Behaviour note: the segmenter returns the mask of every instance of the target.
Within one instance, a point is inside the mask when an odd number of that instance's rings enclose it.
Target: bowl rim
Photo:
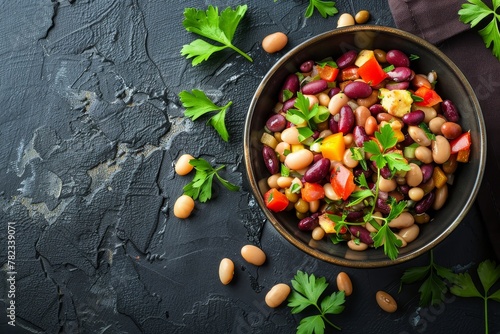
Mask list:
[[[259,205],[259,209],[263,211],[267,219],[279,233],[290,243],[307,254],[323,261],[337,265],[355,268],[377,268],[390,266],[403,263],[419,256],[432,249],[445,239],[460,223],[470,210],[477,196],[483,178],[486,161],[487,150],[486,139],[486,129],[480,105],[474,90],[465,76],[455,63],[437,47],[429,42],[411,33],[392,27],[364,24],[366,25],[342,27],[334,29],[309,38],[291,49],[286,53],[268,70],[255,91],[247,111],[244,128],[244,157],[247,177],[253,193]],[[479,146],[479,168],[471,195],[458,215],[452,223],[444,229],[442,233],[425,245],[407,254],[401,255],[394,260],[369,261],[351,260],[322,252],[306,244],[299,240],[277,221],[272,212],[265,207],[265,203],[258,188],[250,158],[250,126],[252,115],[263,89],[276,71],[293,55],[323,39],[331,38],[336,35],[354,32],[370,32],[392,34],[409,41],[414,44],[418,44],[427,49],[436,56],[442,59],[457,78],[459,78],[468,94],[472,106],[477,113],[478,133],[480,141]]]

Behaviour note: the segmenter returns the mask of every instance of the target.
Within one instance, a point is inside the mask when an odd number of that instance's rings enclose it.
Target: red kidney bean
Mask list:
[[[402,142],[398,143],[399,146],[404,147],[408,146],[414,143],[415,142],[411,136],[406,132],[405,134],[404,132],[404,140]]]
[[[352,234],[354,236],[360,239],[360,241],[366,244],[370,245],[374,243],[369,231],[364,227],[355,225],[351,225],[353,226],[349,226],[349,230]]]
[[[410,61],[408,57],[406,54],[399,50],[391,50],[386,53],[386,60],[388,63],[397,67],[409,67],[410,65]]]
[[[405,114],[402,118],[402,120],[405,124],[410,125],[414,125],[414,126],[418,125],[425,120],[425,113],[421,110],[416,110]]]
[[[272,132],[280,132],[285,129],[287,121],[286,120],[284,116],[280,114],[274,114],[268,119],[266,123],[266,127]]]
[[[396,67],[391,71],[387,72],[388,77],[392,79],[393,81],[398,82],[408,81],[411,80],[412,76],[412,72],[410,68],[406,67]]]
[[[337,121],[332,117],[330,117],[329,122],[329,130],[334,134],[339,132],[339,126]]]
[[[351,50],[346,52],[339,57],[336,62],[338,67],[341,69],[343,69],[351,65],[355,62],[356,59],[358,54],[356,50]]]
[[[385,83],[385,88],[391,90],[404,90],[408,89],[409,85],[409,81],[404,81],[400,82],[390,82],[386,84]]]
[[[349,83],[345,86],[344,91],[345,95],[352,99],[365,98],[371,95],[372,91],[372,88],[367,83],[359,81],[354,81],[350,83]]]
[[[330,98],[337,94],[341,91],[341,89],[337,87],[334,87],[333,89],[332,87],[328,93],[328,95]]]
[[[364,170],[361,165],[359,165],[353,169],[353,173],[356,178],[362,174],[364,174],[367,179],[371,177],[373,173],[374,172],[370,169]]]
[[[341,69],[339,77],[340,77],[340,81],[356,80],[360,78],[359,74],[358,73],[358,67],[356,66],[350,66],[343,69]]]
[[[376,209],[382,213],[385,214],[389,214],[391,210],[391,209],[388,203],[386,203],[386,201],[380,198],[378,198],[376,202]]]
[[[432,176],[434,169],[434,165],[432,164],[424,164],[420,166],[420,167],[423,176],[422,183],[426,183]]]
[[[340,117],[338,123],[338,131],[343,133],[345,135],[349,133],[350,133],[354,126],[355,120],[354,114],[351,107],[348,105],[346,105],[341,108],[340,113]]]
[[[311,72],[313,68],[314,64],[314,62],[313,60],[310,60],[306,61],[300,65],[300,72],[305,73]]]
[[[322,154],[315,154],[313,158],[313,163],[315,163],[321,159],[323,158]]]
[[[318,161],[311,165],[311,167],[304,173],[303,180],[306,182],[314,183],[318,183],[319,182],[329,174],[330,168],[331,163],[329,159],[325,158],[322,158],[318,160]]]
[[[380,174],[383,178],[387,179],[391,179],[392,178],[392,174],[388,166],[385,166],[380,169]],[[377,171],[378,167],[377,169],[376,163],[375,161],[371,161],[371,166],[373,171]]]
[[[407,196],[410,189],[410,186],[406,185],[408,184],[402,184],[404,185],[399,185],[398,187],[400,192],[404,195]]]
[[[387,201],[388,197],[389,196],[387,192],[381,191],[379,191],[379,193],[378,198],[384,201]]]
[[[371,106],[370,105],[369,109],[372,115],[375,117],[380,113],[387,112],[381,104],[375,104]]]
[[[380,174],[383,178],[388,179],[392,179],[392,174],[388,166],[385,166],[380,169]]]
[[[287,76],[280,92],[279,97],[279,101],[283,103],[283,93],[286,89],[290,91],[294,94],[299,90],[300,86],[300,84],[298,76],[294,73],[292,73]]]
[[[362,211],[351,211],[347,214],[346,219],[346,221],[352,222],[356,221],[360,219],[364,216],[364,212]]]
[[[318,216],[316,215],[312,215],[312,216],[301,219],[298,224],[298,228],[303,231],[312,231],[317,225],[318,227]]]
[[[276,153],[271,147],[264,145],[262,149],[262,153],[266,167],[270,173],[271,174],[275,174],[279,172],[280,167],[280,163],[276,154]]]
[[[458,122],[460,118],[458,110],[454,104],[451,100],[445,100],[441,103],[441,107],[443,114],[448,121],[453,122]]]
[[[353,132],[354,137],[354,141],[357,147],[362,147],[364,142],[369,141],[370,139],[368,135],[366,133],[364,128],[360,126],[355,126]]]
[[[284,102],[282,109],[283,112],[285,112],[289,110],[289,109],[293,107],[296,101],[296,98],[294,97]]]
[[[417,214],[421,214],[429,210],[433,203],[435,199],[435,195],[433,191],[431,191],[426,195],[418,202],[416,204],[414,208]]]
[[[319,93],[327,89],[328,87],[328,83],[327,81],[323,79],[318,79],[320,80],[315,80],[308,83],[303,86],[301,90],[303,94],[310,95],[314,95]]]

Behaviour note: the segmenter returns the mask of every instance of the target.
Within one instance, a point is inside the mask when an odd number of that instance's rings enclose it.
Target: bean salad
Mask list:
[[[263,159],[270,174],[267,180],[268,190],[263,196],[267,208],[274,212],[295,211],[298,229],[311,232],[311,237],[316,240],[328,238],[335,243],[346,242],[350,249],[359,251],[382,246],[391,260],[397,257],[398,251],[390,251],[387,245],[391,240],[397,249],[404,247],[418,237],[422,225],[431,222],[432,212],[444,206],[448,196],[448,188],[453,182],[454,174],[459,164],[468,162],[471,143],[470,132],[461,128],[459,111],[452,101],[443,98],[439,95],[438,72],[416,73],[410,65],[418,56],[406,54],[400,50],[349,50],[338,57],[304,62],[296,73],[289,74],[283,83],[274,109],[267,121],[261,138]]]

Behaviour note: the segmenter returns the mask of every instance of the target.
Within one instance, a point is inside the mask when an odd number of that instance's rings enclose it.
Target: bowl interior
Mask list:
[[[467,213],[475,198],[482,179],[486,155],[486,138],[484,122],[479,104],[471,87],[462,73],[444,54],[431,44],[415,36],[397,29],[377,26],[355,26],[338,29],[319,35],[301,44],[282,57],[271,69],[259,85],[250,105],[245,126],[244,143],[246,167],[250,184],[260,206],[273,226],[289,241],[300,249],[313,256],[328,262],[349,267],[381,267],[403,262],[415,257],[432,248],[445,238],[457,226]],[[408,54],[418,55],[419,59],[412,61],[411,67],[418,73],[427,73],[434,69],[438,75],[437,90],[443,98],[452,100],[460,112],[462,129],[471,131],[473,144],[469,163],[460,166],[456,174],[454,183],[450,188],[448,200],[442,209],[434,213],[431,222],[423,226],[417,239],[401,249],[398,258],[392,262],[383,252],[382,247],[361,252],[351,251],[345,244],[335,245],[326,239],[317,242],[311,238],[310,232],[301,232],[297,227],[298,221],[293,212],[273,213],[266,208],[261,195],[267,188],[266,180],[269,175],[262,159],[260,138],[264,130],[264,126],[276,103],[278,94],[285,77],[289,74],[297,71],[301,63],[308,60],[320,60],[327,57],[336,58],[350,49],[377,49],[387,50],[398,49]]]

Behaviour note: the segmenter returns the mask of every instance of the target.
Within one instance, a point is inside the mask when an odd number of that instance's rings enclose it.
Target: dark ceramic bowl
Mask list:
[[[438,49],[424,40],[401,30],[385,27],[364,25],[341,28],[314,37],[294,48],[284,56],[271,68],[258,87],[249,107],[244,132],[244,150],[246,167],[250,185],[259,205],[271,223],[284,238],[303,251],[312,256],[325,261],[342,266],[364,268],[382,267],[400,263],[416,257],[433,248],[444,239],[457,227],[469,210],[475,199],[482,179],[486,158],[486,138],[485,127],[479,103],[469,83],[454,63]],[[266,208],[262,195],[267,189],[267,179],[269,174],[264,164],[260,139],[266,122],[276,104],[279,91],[287,75],[297,71],[301,63],[310,59],[319,60],[329,57],[336,58],[346,51],[353,48],[358,49],[399,49],[408,54],[415,54],[421,58],[411,64],[417,73],[427,73],[434,69],[438,74],[438,92],[444,98],[452,100],[460,111],[462,128],[471,132],[472,144],[470,162],[460,166],[455,175],[455,182],[450,188],[448,200],[442,209],[434,213],[431,222],[420,227],[420,233],[416,240],[401,248],[397,259],[391,261],[383,252],[382,247],[369,249],[361,252],[352,251],[344,243],[335,245],[326,238],[320,241],[312,240],[310,232],[302,232],[297,227],[298,220],[293,212],[274,213]]]

